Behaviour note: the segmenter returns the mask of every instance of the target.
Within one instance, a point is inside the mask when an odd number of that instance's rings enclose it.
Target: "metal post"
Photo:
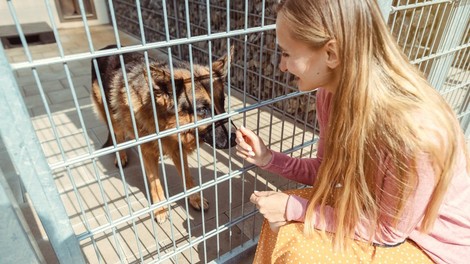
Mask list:
[[[392,0],[379,0],[378,3],[380,8],[382,12],[382,16],[384,17],[385,22],[388,22],[388,19],[390,14],[392,10],[391,8],[392,2]]]
[[[442,53],[458,46],[460,46],[470,20],[470,1],[465,0],[463,1],[455,2],[454,6],[449,15],[449,21],[446,25],[441,42],[436,51],[437,54]],[[429,81],[436,89],[440,90],[444,83],[452,66],[456,53],[455,52],[438,57],[434,62],[429,73]],[[465,115],[460,122],[463,130],[467,139],[470,134],[470,115]],[[460,111],[465,112],[465,108]]]
[[[3,141],[19,174],[51,243],[54,249],[58,259],[62,263],[85,263],[78,241],[74,233],[68,217],[53,180],[51,171],[47,163],[44,155],[28,114],[12,71],[7,60],[2,46],[0,44],[0,83],[2,83],[2,88],[0,92],[0,111],[2,114],[0,121],[0,130]]]
[[[462,40],[470,19],[470,1],[463,1],[455,2],[453,7],[449,15],[449,20],[446,24],[442,38],[443,41],[440,41],[440,44],[435,53],[437,54],[442,53],[456,47],[461,44]],[[435,60],[428,75],[430,84],[437,89],[440,90],[448,75],[448,73],[452,66],[455,56],[455,52],[447,55],[441,56]]]
[[[45,262],[34,240],[24,228],[22,215],[18,215],[18,206],[1,169],[0,170],[0,206],[1,208],[0,221],[3,225],[0,225],[0,237],[2,238],[0,244],[0,256],[2,256],[2,263],[43,263]]]

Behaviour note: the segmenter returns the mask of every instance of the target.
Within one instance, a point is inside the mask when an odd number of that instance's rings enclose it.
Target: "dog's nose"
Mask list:
[[[230,146],[233,147],[236,145],[236,135],[235,133],[231,133],[230,138]]]

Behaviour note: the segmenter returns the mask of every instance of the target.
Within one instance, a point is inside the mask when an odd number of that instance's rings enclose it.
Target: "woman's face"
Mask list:
[[[309,91],[320,87],[331,90],[332,74],[326,63],[328,56],[324,48],[315,49],[311,48],[304,43],[300,41],[293,39],[290,34],[290,29],[288,24],[281,12],[278,15],[276,22],[276,32],[278,43],[282,51],[281,61],[279,65],[280,70],[284,72],[288,71],[296,77],[298,87],[300,91]]]

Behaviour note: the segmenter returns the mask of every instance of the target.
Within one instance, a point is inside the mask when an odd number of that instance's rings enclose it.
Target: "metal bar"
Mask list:
[[[188,45],[191,77],[192,91],[193,98],[193,102],[194,122],[197,123],[198,119],[196,108],[196,102],[194,76],[194,67],[193,54],[192,52],[193,48],[192,43]],[[199,183],[202,183],[201,159],[200,142],[196,139],[196,147],[197,161],[198,175]],[[190,18],[189,14],[190,14],[189,2],[186,0],[185,3],[186,16],[185,18],[187,30],[187,37],[191,39],[191,27]],[[202,234],[204,237],[206,233],[206,227],[205,222],[206,214],[205,210],[201,210]],[[203,242],[203,248],[204,260],[207,260],[207,244],[205,239]],[[193,243],[193,239],[191,234],[190,221],[188,221],[189,233],[188,231],[189,239],[189,243],[191,244]],[[199,130],[197,127],[195,130],[195,137],[199,139]],[[204,194],[202,190],[199,193],[202,202],[204,200]],[[187,219],[189,220],[189,216]]]
[[[135,6],[137,10],[138,20],[139,28],[141,35],[141,37],[142,45],[146,45],[146,41],[145,34],[144,25],[142,17],[142,13],[141,9],[142,9],[140,2],[140,0],[136,0],[136,6]]]
[[[465,49],[470,48],[470,43],[468,43],[463,45],[462,45],[452,48],[447,49],[442,51],[443,52],[437,52],[431,55],[414,60],[411,61],[412,64],[417,64],[434,59],[440,58],[447,55],[452,54]]]
[[[26,189],[31,197],[35,208],[60,262],[65,263],[85,263],[78,241],[74,233],[68,217],[53,180],[51,171],[47,163],[36,135],[20,93],[2,47],[0,47],[0,83],[2,83],[3,88],[0,93],[0,112],[3,113],[3,117],[0,121],[0,128],[3,140],[20,175]]]
[[[155,131],[158,135],[159,132],[158,119],[157,111],[156,113],[155,96],[153,90],[153,82],[149,80],[151,80],[151,73],[149,63],[150,65],[149,57],[146,49],[144,52],[144,57],[147,74],[147,78],[149,87],[149,91],[151,99],[153,116],[155,125]],[[149,187],[147,177],[147,173],[144,167],[143,161],[142,157],[143,157],[141,149],[139,144],[138,149],[139,158],[141,165],[142,170],[145,192],[146,192],[147,204],[149,207],[151,204],[151,198],[149,192]],[[136,5],[139,21],[139,26],[141,33],[142,46],[146,44],[144,25],[142,18],[141,6],[139,0],[137,0]],[[157,254],[160,258],[160,249],[158,241],[158,235],[156,231],[155,223],[154,219],[155,219],[153,212],[149,212],[150,219],[152,219],[152,229],[154,236],[157,250]],[[161,140],[158,138],[157,143],[161,152]],[[163,159],[160,161],[163,163]],[[162,168],[164,166],[162,163]]]
[[[434,46],[439,45],[438,40],[439,38],[435,35],[433,39],[431,44],[430,40],[431,42],[431,36],[434,34],[429,34],[428,42],[424,45],[427,47],[431,47],[428,49],[432,52],[436,52],[436,47]],[[444,8],[440,8],[442,4],[438,4],[436,11],[437,9],[439,13],[442,17],[442,15],[447,13],[449,5],[445,4]],[[445,23],[444,19],[439,19],[438,26],[437,24],[436,32],[441,32],[441,27],[445,27]],[[424,72],[428,72],[428,66],[432,65],[433,63],[429,59],[425,64],[423,71]],[[437,19],[437,16],[436,16],[433,23],[433,28],[435,24]]]
[[[149,63],[150,65],[149,59],[148,52],[144,50],[144,57],[146,69],[150,95],[151,99],[153,116],[155,124],[156,133],[158,133],[158,119],[156,111],[155,98],[153,91],[153,83],[151,80],[151,73]],[[138,149],[139,160],[141,167],[145,191],[146,196],[147,206],[150,206],[152,199],[149,192],[149,187],[147,177],[147,173],[144,164],[142,150],[139,144]],[[139,29],[140,27],[142,45],[146,45],[146,41],[145,34],[144,25],[142,17],[141,5],[139,0],[136,0],[136,6],[139,22]],[[152,219],[151,224],[157,250],[157,255],[160,256],[160,249],[158,241],[158,236],[155,225],[154,216],[153,212],[149,212],[150,219]],[[157,143],[160,147],[162,141],[158,140]]]
[[[114,9],[113,1],[112,0],[108,0],[108,3],[110,11],[109,13],[111,17],[111,24],[112,24],[115,37],[116,45],[118,47],[118,51],[121,47],[120,38],[119,36],[118,27],[116,20],[116,15]],[[84,58],[84,55],[80,56],[80,57]],[[110,53],[109,55],[111,55]]]
[[[144,185],[145,192],[146,196],[147,206],[150,206],[152,201],[150,195],[149,191],[149,187],[147,177],[147,172],[146,172],[144,163],[142,150],[140,145],[137,146],[137,147],[140,164],[141,168]],[[151,222],[153,234],[155,239],[155,243],[158,244],[158,236],[156,230],[155,223],[154,219],[155,219],[153,212],[149,212],[149,216],[152,220]],[[144,57],[145,55],[145,59],[147,70],[147,74],[150,75],[148,58],[147,52],[145,52]],[[151,98],[155,98],[153,96],[153,91],[149,92],[151,93]],[[158,140],[156,144],[160,144],[160,140]],[[151,90],[152,90],[152,85],[149,85],[150,89]],[[152,112],[156,112],[154,107]],[[152,103],[154,103],[154,99],[152,99]],[[154,123],[158,125],[158,122]],[[149,77],[148,80],[151,80]],[[136,139],[138,141],[137,136]],[[151,83],[150,81],[148,82]],[[158,252],[159,254],[159,249]]]
[[[113,146],[116,146],[116,142],[115,135],[113,129],[108,107],[105,95],[102,100],[103,100],[103,104],[105,111],[106,119],[113,144]],[[105,94],[101,78],[101,76],[97,61],[96,59],[93,59],[92,62],[94,66],[98,84],[100,90],[100,94]],[[116,236],[116,228],[111,229],[113,233],[114,243],[118,250],[118,252],[121,262],[123,262],[123,253],[120,246],[119,247],[119,242]],[[105,207],[106,211],[109,216],[107,221],[111,224],[113,224],[113,220],[111,216],[109,208],[107,204],[107,202],[105,202]],[[104,201],[106,201],[104,194],[103,190],[102,193]],[[116,154],[115,153],[116,159],[120,157]],[[100,179],[99,175],[97,175],[98,179]],[[101,185],[101,180],[99,180],[99,181]],[[92,159],[95,160],[97,159]]]
[[[433,63],[432,67],[429,73],[429,81],[436,89],[440,89],[451,66],[454,56],[451,56],[448,51],[453,49],[461,43],[462,38],[470,19],[470,5],[464,2],[457,2],[449,14],[449,20],[444,30],[443,39],[439,45],[438,50],[440,52],[449,54],[450,56],[441,57]]]
[[[28,47],[26,39],[20,23],[16,14],[16,12],[11,0],[7,0],[8,7],[13,20],[17,30],[26,56],[28,61],[31,62],[32,62],[32,57]]]
[[[406,54],[406,48],[409,48],[409,51],[407,56],[409,57],[411,52],[413,51],[414,44],[416,39],[416,34],[417,34],[419,30],[415,30],[415,33],[411,42],[411,44],[408,44],[410,40],[409,40],[411,32],[411,26],[409,26],[407,31],[404,43],[405,43],[404,51]],[[418,14],[416,14],[416,10],[413,10],[412,13],[411,19],[409,20],[413,21],[414,17]],[[422,14],[421,14],[416,25],[416,27],[419,25],[421,20]]]
[[[466,82],[456,86],[449,90],[442,93],[440,94],[443,95],[453,92],[457,90],[459,90],[467,86],[470,86],[470,81],[468,81]]]
[[[122,165],[122,162],[117,152],[115,153],[116,157],[125,194],[126,200],[127,205],[132,224],[132,229],[134,232],[135,240],[138,250],[139,258],[142,263],[143,261],[143,257],[140,242],[139,235],[137,231],[135,220],[136,218],[133,217],[133,211],[129,197],[129,193]],[[122,54],[119,54],[119,58],[124,81],[127,99],[129,103],[129,109],[135,140],[139,142],[139,136],[137,130],[137,126],[134,113],[133,106],[130,94],[129,84],[126,71],[124,59]],[[117,24],[115,20],[114,16],[112,16],[112,21],[116,39],[118,50],[120,49],[121,45],[117,29]],[[143,168],[141,146],[138,144],[137,148],[142,171],[146,170]],[[140,16],[140,25],[142,21]],[[145,172],[143,173],[145,176]]]
[[[423,42],[425,35],[429,35],[428,36],[427,40],[428,42],[431,34],[421,34],[421,36],[417,43],[418,43],[419,47],[417,51],[415,53],[414,59],[411,59],[411,54],[409,54],[409,59],[411,60],[415,60],[418,58],[421,48],[424,50],[428,50],[427,49],[426,45],[423,46]],[[428,26],[429,20],[431,18],[431,14],[433,13],[433,8],[436,6],[431,6],[428,10],[428,11],[424,24]],[[436,18],[434,16],[434,19],[432,23],[431,24],[431,28],[425,29],[429,32],[433,32],[434,27]],[[417,29],[416,34],[418,31]]]
[[[122,162],[116,151],[116,156],[125,194],[127,204],[132,223],[132,229],[133,229],[139,256],[142,263],[143,261],[143,257],[141,248],[139,236],[136,227],[135,219],[133,216],[133,211],[129,197],[129,193],[124,173],[122,166]],[[122,54],[119,54],[119,58],[126,92],[127,99],[129,103],[129,110],[131,118],[132,126],[136,142],[140,141],[139,140],[139,135],[137,130],[137,126],[134,113],[133,106],[131,98],[129,84],[126,71],[124,59]],[[117,42],[118,50],[121,46],[119,38],[118,40],[117,24],[113,21],[115,31],[115,35]],[[142,162],[142,158],[141,145],[137,145],[139,158],[141,162],[141,166],[143,166]],[[143,168],[142,171],[146,171]],[[142,20],[140,17],[140,22]]]
[[[139,141],[139,135],[137,130],[137,126],[134,113],[132,100],[131,98],[129,84],[126,71],[124,59],[122,54],[120,54],[119,57],[122,72],[123,76],[128,103],[134,135],[137,142]],[[125,193],[126,200],[129,212],[131,219],[137,245],[141,262],[143,262],[142,252],[140,249],[139,237],[136,230],[135,219],[133,216],[133,211],[130,200],[129,195],[129,191],[127,185],[127,181],[126,181],[122,166],[122,162],[120,158],[117,159],[118,162],[119,170],[122,171],[121,176],[123,186]],[[137,146],[140,160],[142,159],[141,146],[139,145]],[[118,156],[117,153],[116,151],[116,156]]]
[[[174,15],[173,19],[175,22],[174,28],[175,28],[176,33],[176,37],[177,39],[181,38],[180,31],[179,23],[178,10],[177,0],[173,0]],[[178,52],[178,57],[181,61],[182,57],[182,52],[181,45],[179,45],[177,46]],[[191,254],[191,259],[192,257],[192,252]]]
[[[194,121],[196,125],[198,121],[198,118],[196,108],[196,103],[194,75],[194,66],[192,50],[192,44],[188,44],[189,61],[191,76],[191,85],[192,89],[191,90],[193,98],[193,105]],[[185,8],[186,14],[185,18],[186,26],[187,38],[191,38],[190,18],[189,13],[190,15],[190,10],[188,0],[185,0]],[[198,140],[196,140],[196,155],[198,167],[198,178],[200,183],[202,183],[202,176],[201,165],[200,156],[201,158],[200,151],[200,144]],[[187,218],[189,243],[192,244],[191,225],[190,221],[188,216]],[[207,260],[207,244],[205,240],[203,242],[204,256]],[[206,223],[205,222],[205,210],[201,210],[201,215],[202,223]],[[195,130],[195,137],[199,139],[199,130],[197,127]],[[199,193],[202,202],[204,200],[204,196],[202,190]],[[202,235],[204,236],[206,231],[205,230],[205,225],[203,224],[202,227]],[[192,259],[192,250],[191,252],[191,261]]]
[[[250,213],[245,216],[238,218],[238,219],[231,223],[225,224],[220,226],[218,230],[213,230],[207,233],[206,236],[201,236],[195,239],[194,238],[195,244],[196,244],[200,243],[213,237],[213,236],[217,236],[221,233],[225,231],[229,230],[229,228],[253,216],[256,212],[252,212],[254,213]],[[178,248],[173,252],[165,255],[160,259],[149,263],[160,263],[183,252],[193,246],[194,245],[188,244],[185,245]]]
[[[75,107],[77,111],[79,117],[80,123],[83,129],[84,138],[85,138],[89,154],[92,153],[91,146],[84,121],[81,112],[75,90],[72,80],[69,68],[67,63],[64,63],[63,65],[72,94]],[[63,159],[66,159],[61,142],[60,142],[59,138],[54,121],[51,114],[49,107],[45,98],[44,92],[41,85],[36,72],[34,72],[39,89],[52,127]],[[49,18],[49,22],[51,23],[58,48],[60,57],[64,57],[64,53],[62,45],[53,14],[49,1],[45,0],[46,9],[47,9]],[[78,202],[82,216],[85,222],[85,226],[89,231],[90,227],[88,219],[86,214],[83,209],[82,199],[80,197],[74,179],[71,174],[70,167],[67,167],[67,174],[71,182],[74,189],[74,193]],[[97,170],[96,160],[93,160],[93,168],[96,176],[99,180],[99,176],[98,169]],[[92,238],[92,243],[96,253],[98,248],[95,240]],[[103,194],[103,187],[100,180],[99,181],[101,193]],[[101,256],[97,254],[98,261],[101,263]],[[102,197],[107,208],[106,198],[103,196]],[[86,19],[83,15],[84,9],[81,9],[84,22]],[[89,29],[87,35],[90,39]],[[110,215],[107,215],[108,220]],[[83,8],[83,5],[80,6]]]
[[[400,39],[404,30],[402,29],[407,26],[408,22],[406,19],[407,10],[405,10],[402,14],[401,20],[400,17],[398,21],[400,21],[401,22],[399,27],[398,34],[396,37],[396,39],[400,44]],[[393,27],[395,28],[395,22],[397,21],[396,18],[399,16],[396,16],[394,21]],[[409,4],[409,0],[407,0],[407,4]],[[406,43],[404,43],[404,47],[406,47]]]
[[[230,10],[235,14],[241,15],[245,15],[246,14],[253,18],[261,18],[261,15],[257,13],[252,12],[250,13],[246,13],[242,11],[234,9]],[[142,7],[142,10],[144,10],[158,17],[163,15],[163,13],[155,9],[145,8],[147,7]],[[118,0],[113,1],[115,2],[126,5],[130,7],[134,7],[135,6],[131,3],[126,1]],[[217,9],[222,11],[226,11],[226,10],[224,6],[219,6],[213,3],[211,5],[212,8]],[[179,17],[169,15],[168,18],[171,19],[175,20],[179,20],[179,22],[185,22],[184,19],[180,19]],[[201,5],[201,2],[197,1],[188,1],[191,3],[197,5],[197,4]],[[193,25],[195,28],[206,29],[206,27],[202,27],[198,25],[194,24]],[[132,22],[132,20],[124,16],[116,15],[119,17],[121,17],[131,22]],[[275,22],[275,18],[271,17],[268,17],[265,19]],[[230,0],[225,3],[230,3]]]
[[[230,263],[236,263],[234,262],[237,258],[238,260],[241,255],[245,255],[247,251],[251,251],[248,253],[254,253],[254,251],[258,243],[259,239],[259,235],[254,238],[254,239],[250,240],[235,248],[230,250],[229,252],[223,255],[219,258],[210,262],[209,263],[209,264]]]
[[[119,51],[123,53],[121,54],[161,48],[184,44],[192,44],[198,42],[219,39],[262,32],[276,29],[274,25],[269,25],[262,27],[256,27],[245,30],[244,29],[238,30],[234,30],[230,32],[223,32],[211,34],[210,36],[194,36],[190,38],[185,38],[149,43],[145,46],[139,45],[133,45],[120,48]],[[80,60],[97,58],[115,54],[115,49],[110,49],[108,50],[97,51],[93,53],[80,53],[71,55],[67,55],[62,58],[58,57],[36,60],[29,62],[23,62],[10,64],[13,70],[27,69],[51,64],[62,63]]]
[[[175,129],[169,129],[161,132],[157,134],[152,134],[147,136],[141,137],[139,143],[135,140],[130,140],[120,144],[116,144],[115,148],[110,147],[103,149],[98,150],[94,152],[89,155],[80,155],[76,157],[68,159],[67,161],[55,163],[50,165],[51,169],[53,170],[91,159],[96,158],[112,153],[116,151],[121,150],[132,147],[152,141],[156,139],[160,139],[169,135],[176,133],[181,130],[196,128],[198,126],[211,123],[216,122],[223,119],[229,118],[241,113],[245,113],[254,109],[276,103],[277,102],[295,97],[304,94],[311,93],[309,92],[294,92],[281,96],[279,96],[273,99],[267,100],[239,109],[234,110],[229,114],[227,113],[218,115],[213,118],[207,118],[198,122],[195,124],[189,124],[181,126],[179,130]]]
[[[231,107],[231,72],[232,56],[231,52],[232,48],[230,38],[227,38],[227,54],[228,58],[227,67],[227,82],[228,112],[230,115]],[[233,195],[233,184],[231,176],[229,179],[229,195],[228,206],[229,210],[228,214],[229,222],[233,222],[232,213]],[[231,11],[230,6],[230,1],[226,1],[226,32],[230,32],[230,20],[231,16],[230,15]],[[231,174],[232,170],[232,155],[229,155],[228,162],[228,173]],[[230,227],[229,234],[230,234],[229,239],[229,243],[230,251],[232,251],[232,230]],[[232,135],[232,125],[228,125],[228,134],[230,138]],[[231,153],[232,148],[230,144],[229,145],[228,153]],[[228,123],[230,124],[232,123],[232,119],[230,118]]]
[[[128,206],[129,214],[131,218],[134,233],[137,247],[138,247],[140,260],[143,261],[142,251],[140,249],[139,236],[137,232],[134,216],[129,197],[129,192],[127,187],[127,183],[123,169],[121,160],[117,150],[115,154],[124,191],[125,195],[125,199]],[[132,101],[131,103],[130,96],[129,87],[125,67],[124,61],[122,53],[118,55],[119,57],[121,68],[126,89],[126,93],[129,104],[129,108],[131,115],[131,119],[136,140],[138,139],[138,135],[136,125],[135,118],[133,114]],[[111,19],[114,31],[115,38],[117,47],[117,51],[121,49],[121,45],[119,35],[117,28],[117,23],[115,19],[114,9],[112,3],[112,1],[108,1],[111,9]],[[112,124],[110,120],[109,115],[108,109],[105,98],[106,97],[102,97],[108,123],[108,126],[112,135],[113,144],[116,149],[116,140],[112,131]],[[103,88],[100,83],[101,94],[105,94]],[[140,144],[138,147],[140,158],[142,157],[141,155]],[[121,254],[120,255],[121,262],[123,262]],[[97,74],[99,75],[99,71]]]
[[[278,86],[279,88],[280,82],[275,81],[275,70],[273,70],[272,75],[272,79],[269,80],[273,83],[273,84],[271,92],[272,94],[272,98],[275,98],[275,87]],[[274,109],[272,106],[270,109],[269,134],[271,135],[273,132]],[[279,52],[279,46],[277,42],[277,39],[275,39],[275,49],[273,53],[273,56],[275,56],[275,65],[278,65],[280,62],[278,58]],[[254,222],[252,230],[253,237],[254,237],[255,231],[255,227],[256,219],[257,218],[253,217],[253,222]],[[272,137],[269,137],[267,145],[270,149],[272,146]],[[282,176],[278,175],[278,179]],[[256,209],[257,208],[253,207],[253,212],[255,208]],[[265,184],[267,185],[267,181]]]
[[[169,69],[170,67],[171,82],[173,89],[173,101],[177,102],[175,87],[174,69],[173,67],[171,46],[168,46],[167,48]],[[167,9],[166,0],[162,0],[163,9],[164,17],[164,22],[166,41],[168,42],[170,41],[170,37],[168,21]],[[168,216],[170,223],[170,232],[172,239],[173,246],[176,250],[176,243],[174,233],[174,226],[172,222],[172,210],[170,204],[168,204]],[[179,117],[179,113],[177,104],[175,103],[174,105],[176,125],[176,130],[180,131],[179,130],[180,126]],[[182,160],[182,158],[181,135],[182,134],[178,133],[179,146],[180,156]],[[165,184],[165,193],[169,196],[168,185],[168,181],[166,177],[164,178]],[[184,193],[186,193],[186,189],[185,178],[182,174],[184,190]],[[184,166],[183,162],[181,162],[181,166]],[[163,169],[164,173],[165,171],[164,167]],[[177,264],[179,262],[176,260]],[[164,155],[160,155],[161,157]],[[163,165],[163,159],[162,162]]]
[[[205,4],[206,11],[207,35],[209,36],[212,34],[211,31],[210,0],[206,0],[206,6]],[[213,166],[213,177],[215,181],[217,178],[217,169],[216,165],[217,161],[216,152],[216,148],[212,148]],[[209,72],[211,73],[213,72],[212,65],[212,41],[208,39],[208,46],[209,68]],[[214,199],[216,204],[215,206],[216,214],[215,212],[216,231],[220,230],[219,229],[219,212],[218,199]],[[216,240],[216,249],[217,257],[221,256],[220,255],[220,238],[219,233],[217,233]],[[213,83],[213,77],[210,73],[210,93],[211,101],[214,102]],[[217,145],[216,144],[215,139],[216,139],[215,132],[215,123],[212,123],[212,134],[213,146]],[[211,116],[214,117],[215,115],[214,104],[211,104]],[[214,186],[215,197],[218,197],[218,185]],[[207,259],[204,260],[207,262]]]
[[[90,52],[93,53],[94,51],[94,47],[89,27],[85,9],[84,7],[83,0],[79,0],[78,2],[81,15],[84,26],[85,31],[87,38],[88,43]]]
[[[409,4],[397,7],[391,6],[391,12],[392,14],[398,11],[400,11],[412,9],[434,5],[438,4],[447,3],[451,3],[457,1],[455,0],[433,0],[435,1],[430,1],[412,4]]]
[[[248,71],[246,66],[247,64],[247,51],[248,35],[244,35],[243,42],[243,50],[244,48],[243,59],[244,63],[242,64],[246,67],[243,67],[243,80],[247,80],[247,73]],[[245,3],[244,8],[244,30],[248,30],[248,8],[249,4],[248,0],[245,0],[244,3]],[[243,104],[242,103],[243,108],[247,108],[247,83],[246,81],[244,82],[243,83],[243,96],[242,100]],[[243,126],[246,126],[246,112],[243,112]],[[242,188],[242,197],[246,196],[245,195],[245,186],[243,183]],[[242,203],[241,208],[241,214],[243,215],[245,210],[244,205],[244,203]],[[243,173],[241,178],[242,182],[245,182],[245,178],[246,174],[244,173]],[[256,181],[257,183],[256,179],[254,182],[255,186],[254,185],[254,190],[256,190]],[[253,231],[254,233],[255,223],[255,218],[254,218]],[[242,164],[245,165],[245,160],[243,160]]]

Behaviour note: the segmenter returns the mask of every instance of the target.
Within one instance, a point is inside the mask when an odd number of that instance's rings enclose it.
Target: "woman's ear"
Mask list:
[[[340,64],[340,60],[339,55],[337,41],[333,39],[326,43],[324,47],[327,57],[326,62],[327,66],[331,69],[335,69]]]

